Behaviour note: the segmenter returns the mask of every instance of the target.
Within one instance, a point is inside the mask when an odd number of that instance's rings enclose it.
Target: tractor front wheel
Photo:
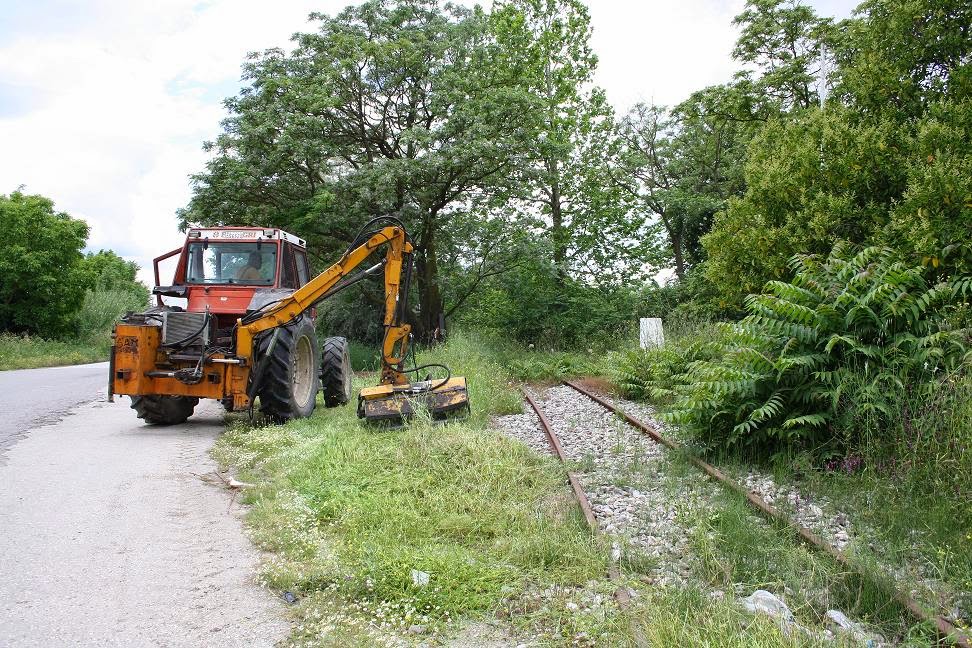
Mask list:
[[[326,407],[333,407],[346,404],[351,399],[352,385],[352,372],[347,338],[341,337],[330,337],[325,339],[323,346],[320,376],[324,403]]]
[[[170,425],[182,423],[191,416],[198,402],[199,398],[180,396],[151,395],[147,396],[132,396],[131,408],[135,410],[138,418],[143,419],[146,423],[156,425]]]
[[[261,411],[272,420],[281,422],[311,416],[315,407],[319,381],[318,368],[318,346],[314,326],[309,318],[303,317],[294,324],[276,329],[276,343],[270,348],[274,333],[266,334],[258,344],[260,363],[265,362],[257,391]]]

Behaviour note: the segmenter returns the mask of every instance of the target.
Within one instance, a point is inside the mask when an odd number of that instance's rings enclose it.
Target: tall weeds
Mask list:
[[[750,296],[746,303],[749,315],[740,322],[720,324],[720,335],[622,361],[621,382],[626,391],[671,404],[667,416],[707,447],[758,446],[844,446],[860,443],[866,435],[895,426],[909,400],[933,398],[968,357],[968,330],[963,327],[965,303],[972,288],[972,277],[940,277],[932,267],[912,267],[897,259],[891,250],[873,247],[857,251],[838,245],[828,258],[799,255],[790,261],[796,277],[790,282],[770,281],[762,294]]]
[[[82,341],[107,342],[110,333],[113,325],[125,311],[139,311],[144,309],[147,305],[140,294],[130,290],[120,289],[99,289],[87,291],[81,308],[76,318],[77,338]]]

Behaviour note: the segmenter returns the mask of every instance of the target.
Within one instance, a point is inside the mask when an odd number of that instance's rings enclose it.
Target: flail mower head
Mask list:
[[[358,402],[358,416],[370,422],[403,422],[422,410],[427,411],[433,420],[444,420],[462,417],[469,414],[470,406],[465,377],[451,377],[446,379],[433,379],[401,385],[382,385],[364,388],[360,392]]]

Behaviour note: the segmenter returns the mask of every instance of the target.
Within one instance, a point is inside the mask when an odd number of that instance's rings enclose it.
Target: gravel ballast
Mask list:
[[[685,585],[691,570],[691,557],[688,545],[689,530],[683,522],[710,502],[714,486],[698,474],[671,476],[672,465],[663,448],[607,410],[565,385],[531,392],[560,439],[572,469],[576,471],[589,498],[601,531],[611,535],[616,544],[615,557],[646,559],[647,573],[654,584],[678,586]],[[539,452],[551,453],[548,441],[535,414],[525,405],[525,413],[497,418],[496,424],[499,429]]]

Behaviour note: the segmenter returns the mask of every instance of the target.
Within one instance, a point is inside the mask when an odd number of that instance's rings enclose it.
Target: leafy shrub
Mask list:
[[[355,340],[349,340],[349,353],[351,366],[354,371],[379,371],[381,366],[381,352],[380,343],[374,342],[366,343]],[[320,340],[330,336],[329,332],[322,333],[318,329],[318,335]]]
[[[693,363],[716,358],[722,354],[721,327],[709,325],[679,336],[677,323],[674,327],[666,326],[667,345],[659,348],[627,350],[617,353],[614,358],[616,384],[626,397],[649,401],[662,406],[670,405],[676,397],[678,388],[686,386],[686,373]],[[671,335],[673,327],[677,335]]]
[[[966,331],[949,324],[949,317],[972,290],[972,277],[937,278],[931,267],[911,267],[897,259],[891,250],[873,247],[855,253],[849,246],[838,245],[826,260],[801,254],[792,258],[793,282],[769,281],[765,293],[747,298],[748,316],[739,323],[722,325],[725,338],[717,358],[690,363],[667,419],[680,424],[708,447],[741,444],[773,445],[795,442],[852,441],[863,425],[880,425],[897,417],[903,391],[930,396],[937,388],[939,378],[960,364],[966,355]],[[835,439],[835,428],[842,431],[844,439]]]
[[[40,195],[26,195],[16,191],[8,196],[0,194],[0,226],[5,235],[4,253],[0,257],[0,331],[33,334],[47,338],[70,334],[73,319],[82,302],[86,285],[86,275],[82,268],[82,252],[88,233],[87,224],[62,212],[56,212],[52,201]]]
[[[75,340],[46,340],[42,338],[23,334],[19,335],[0,332],[0,370],[25,369],[106,361],[110,342],[107,338],[97,343],[82,342]]]
[[[77,336],[80,340],[89,341],[107,339],[113,325],[121,315],[128,311],[140,311],[146,308],[148,300],[148,293],[141,284],[137,284],[143,290],[123,289],[98,289],[86,291],[81,307],[76,317]]]
[[[525,346],[531,344],[543,349],[607,348],[635,324],[642,298],[638,291],[626,285],[597,285],[571,278],[559,278],[552,264],[534,260],[496,278],[491,285],[470,298],[468,306],[463,312],[460,323],[468,327],[484,328],[496,332]]]
[[[596,375],[600,373],[597,363],[590,357],[578,353],[533,351],[516,354],[505,354],[501,356],[501,362],[507,369],[513,379],[524,381],[557,380],[574,377]]]

